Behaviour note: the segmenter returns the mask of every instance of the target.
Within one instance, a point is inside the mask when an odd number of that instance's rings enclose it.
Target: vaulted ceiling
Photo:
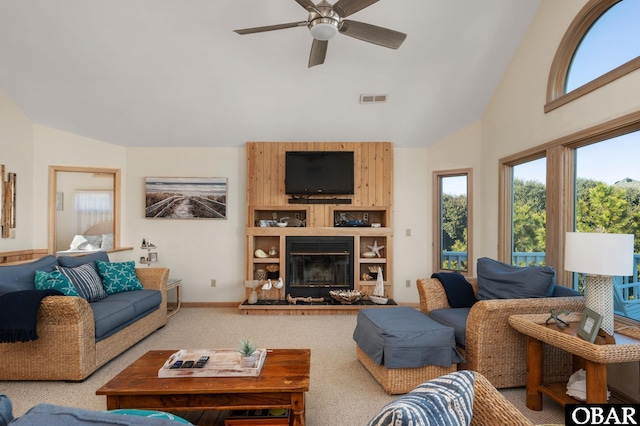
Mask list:
[[[307,68],[312,39],[306,26],[239,36],[232,30],[307,20],[307,12],[294,0],[0,0],[0,86],[33,122],[118,145],[150,147],[156,146],[225,147],[243,146],[246,141],[390,141],[401,147],[427,146],[480,118],[535,14],[540,0],[381,0],[348,18],[407,33],[408,37],[397,51],[340,34],[329,42],[325,64]],[[387,103],[359,104],[360,94],[388,94]]]

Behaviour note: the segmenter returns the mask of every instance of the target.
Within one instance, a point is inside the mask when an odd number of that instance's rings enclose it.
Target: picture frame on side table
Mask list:
[[[594,343],[602,322],[602,316],[596,312],[586,307],[583,312],[582,318],[578,326],[577,335],[590,343]]]
[[[145,177],[145,218],[164,219],[227,219],[227,178],[221,177]]]

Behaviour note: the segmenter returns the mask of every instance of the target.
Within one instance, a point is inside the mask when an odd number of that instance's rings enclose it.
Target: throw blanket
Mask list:
[[[45,297],[55,295],[64,295],[59,290],[48,289],[50,290],[27,290],[10,292],[0,296],[0,343],[24,342],[38,339],[36,331],[37,315],[41,300]]]

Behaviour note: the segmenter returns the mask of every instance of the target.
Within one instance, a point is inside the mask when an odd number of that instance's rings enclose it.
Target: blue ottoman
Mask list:
[[[409,307],[398,307],[394,308],[373,308],[360,310],[357,317],[357,324],[352,337],[357,344],[356,355],[360,361],[389,394],[407,393],[423,382],[457,370],[457,363],[464,362],[464,358],[457,352],[453,328],[441,325],[416,309]]]

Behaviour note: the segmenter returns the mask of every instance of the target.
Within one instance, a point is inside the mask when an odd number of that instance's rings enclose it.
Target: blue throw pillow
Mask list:
[[[35,274],[37,270],[41,270],[47,272],[53,271],[58,264],[57,257],[48,254],[47,256],[32,262],[16,265],[4,266],[0,266],[0,295],[13,291],[28,290],[35,290],[34,286]]]
[[[78,256],[60,256],[57,258],[60,266],[70,268],[74,268],[85,264],[89,264],[93,267],[96,272],[98,272],[95,263],[96,260],[99,260],[108,262],[109,258],[107,252],[103,251],[93,252],[94,253]]]
[[[102,278],[102,283],[107,294],[111,294],[128,291],[139,290],[143,290],[143,287],[136,274],[134,261],[122,262],[104,262],[96,259],[96,264],[99,272]]]
[[[70,280],[78,292],[80,296],[90,302],[98,301],[107,297],[107,295],[102,285],[101,279],[92,264],[86,264],[73,268],[58,266],[57,269]]]
[[[444,289],[449,304],[451,308],[464,308],[473,306],[477,300],[473,288],[470,283],[466,281],[465,277],[459,273],[434,273],[430,278],[437,278],[441,283]]]
[[[555,283],[555,271],[552,267],[544,266],[517,267],[485,257],[477,260],[478,287],[478,300],[493,299],[509,299],[550,297],[554,291]]]
[[[35,282],[35,289],[40,290],[54,289],[61,292],[67,296],[79,296],[78,292],[69,279],[62,273],[56,270],[51,272],[36,271]]]
[[[418,386],[409,393],[399,397],[394,401],[386,405],[373,419],[368,422],[368,426],[409,426],[422,425],[426,426],[457,425],[470,425],[473,412],[474,386],[474,372],[465,370],[448,374],[426,382]]]

